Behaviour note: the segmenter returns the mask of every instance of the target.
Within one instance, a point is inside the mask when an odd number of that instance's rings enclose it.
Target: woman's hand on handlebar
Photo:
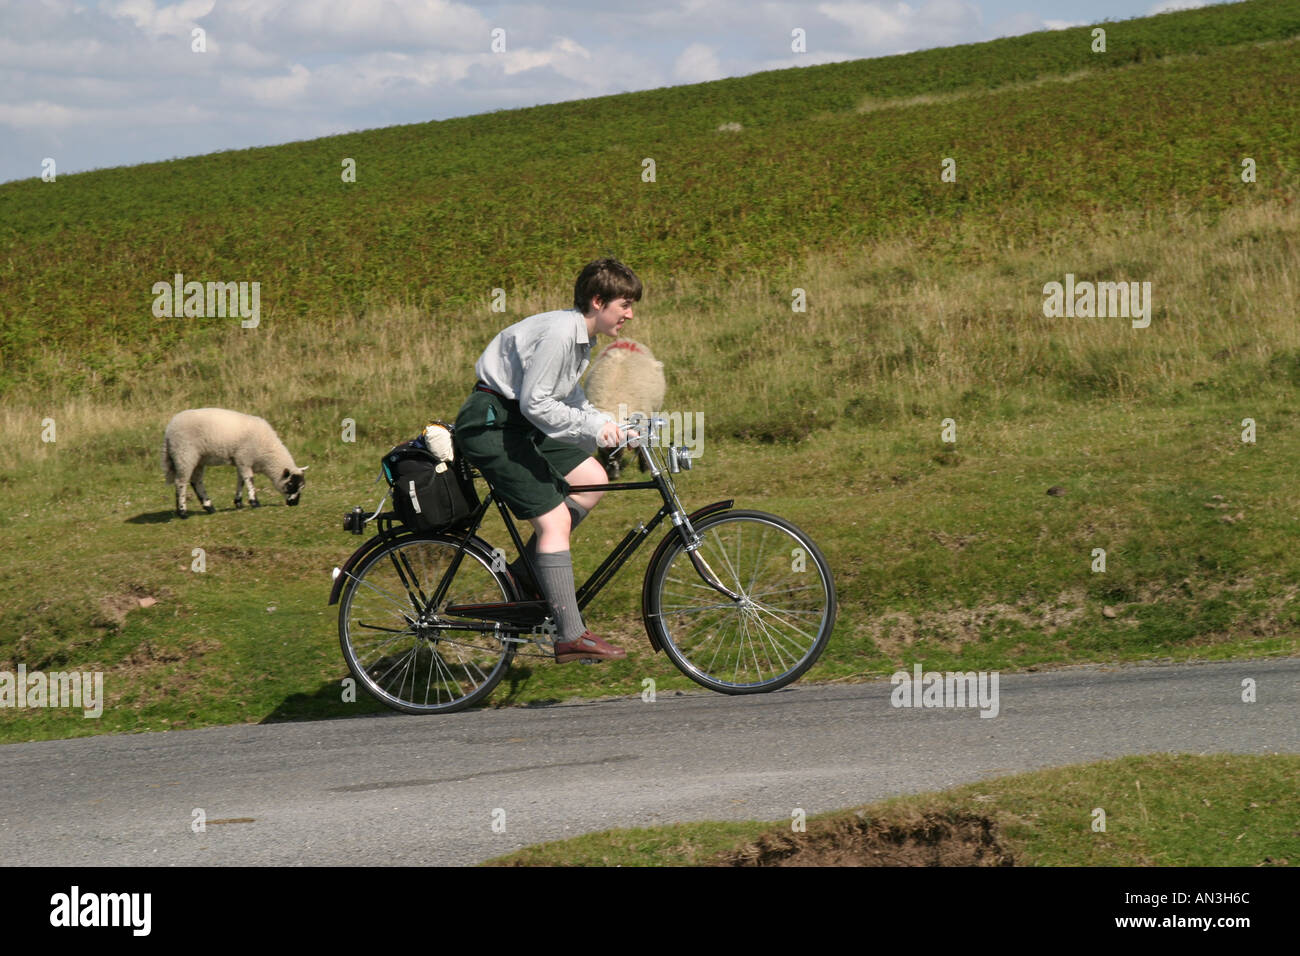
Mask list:
[[[631,425],[620,425],[614,422],[608,422],[603,426],[598,439],[598,444],[602,447],[617,447],[625,442],[621,432],[626,431],[626,443],[632,447],[639,447],[640,432]]]
[[[616,423],[611,421],[604,424],[598,438],[598,444],[602,447],[614,447],[618,445],[621,437]]]

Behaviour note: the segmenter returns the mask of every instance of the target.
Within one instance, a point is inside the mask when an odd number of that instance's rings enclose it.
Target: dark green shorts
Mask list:
[[[563,477],[591,456],[578,446],[564,443],[546,436],[524,417],[517,402],[475,389],[461,408],[455,422],[456,442],[462,453],[487,477],[496,493],[520,521],[538,517],[562,503],[570,487]]]

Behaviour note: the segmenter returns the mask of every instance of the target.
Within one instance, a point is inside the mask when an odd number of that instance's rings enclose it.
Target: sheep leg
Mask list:
[[[610,480],[616,480],[621,473],[621,466],[618,455],[609,449],[601,448],[599,458]]]
[[[176,494],[176,507],[177,513],[180,518],[188,518],[189,515],[186,509],[186,481],[182,478],[178,477],[175,482]]]
[[[236,508],[242,508],[241,496],[244,489],[247,489],[250,507],[261,507],[257,500],[253,480],[253,471],[251,467],[237,466],[239,483],[236,491],[235,504]]]
[[[203,481],[204,470],[204,466],[200,465],[194,473],[191,479],[191,486],[203,507],[206,512],[210,514],[216,510],[206,492]]]

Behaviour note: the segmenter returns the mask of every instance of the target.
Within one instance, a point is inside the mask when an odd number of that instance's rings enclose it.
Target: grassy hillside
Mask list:
[[[0,186],[3,382],[0,528],[13,545],[0,553],[0,668],[104,670],[109,706],[98,721],[64,713],[0,710],[0,740],[360,712],[375,705],[343,703],[328,573],[357,542],[337,529],[344,509],[377,500],[377,457],[432,416],[452,417],[469,387],[474,359],[498,328],[531,312],[568,304],[573,275],[588,258],[610,249],[644,275],[648,293],[628,331],[667,363],[670,409],[705,414],[705,455],[680,488],[691,506],[726,497],[789,517],[814,535],[837,573],[841,618],[827,653],[806,681],[886,674],[900,666],[1010,668],[1092,660],[1294,654],[1300,626],[1293,475],[1300,458],[1300,176],[1300,115],[1295,68],[1300,2],[1256,2],[1107,25],[1108,54],[1091,54],[1089,30],[1062,31],[949,50],[821,67],[109,171]],[[157,457],[164,425],[174,411],[208,404],[265,415],[310,472],[302,507],[233,511],[233,468],[208,472],[218,514],[175,521]],[[646,675],[668,690],[693,686],[646,649],[637,612],[642,553],[588,617],[593,629],[631,648],[627,662],[584,669],[521,661],[493,704],[638,691]],[[243,330],[236,319],[154,319],[150,286],[180,270],[188,279],[262,282],[262,324]],[[1152,283],[1151,327],[1120,318],[1045,318],[1043,284],[1065,277]],[[624,494],[602,503],[573,548],[580,577],[653,502]],[[339,180],[341,158],[357,158],[357,183]],[[491,288],[507,289],[507,312],[489,311]],[[641,182],[644,156],[657,159],[657,182]],[[957,182],[940,180],[942,158],[957,160]],[[1256,160],[1257,182],[1242,182],[1242,157]],[[807,312],[791,311],[793,288],[806,290]],[[1092,571],[1094,548],[1107,550],[1106,572]],[[956,422],[956,444],[940,440],[946,418]],[[346,418],[357,422],[357,441],[341,440]]]
[[[211,323],[153,318],[151,285],[180,272],[192,279],[261,282],[264,320],[285,328],[400,300],[456,322],[484,316],[492,287],[518,295],[574,271],[573,262],[611,249],[658,281],[752,269],[780,288],[792,263],[825,246],[855,247],[903,235],[942,255],[970,261],[1001,245],[1050,240],[1085,219],[1101,230],[1118,211],[1219,210],[1239,202],[1282,195],[1300,170],[1300,102],[1293,94],[1300,0],[1262,1],[1108,24],[1106,53],[1093,53],[1089,27],[975,45],[341,136],[281,146],[0,186],[1,389],[37,385],[77,390],[144,366]],[[882,102],[955,92],[976,93],[935,110],[878,109]],[[88,378],[58,369],[42,356],[72,349],[95,352]],[[1260,181],[1246,189],[1237,176],[1243,155],[1257,161]],[[941,160],[957,161],[957,182],[940,182]],[[357,182],[341,181],[342,159],[356,159]],[[656,182],[641,180],[645,157],[656,162]],[[1069,78],[1026,90],[1026,81]]]

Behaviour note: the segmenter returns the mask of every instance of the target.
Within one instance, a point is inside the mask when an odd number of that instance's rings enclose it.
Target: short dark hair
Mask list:
[[[613,258],[602,258],[590,262],[577,277],[574,289],[574,307],[585,316],[593,299],[598,296],[606,303],[619,298],[628,298],[634,301],[640,301],[643,288],[641,280],[625,265]]]

